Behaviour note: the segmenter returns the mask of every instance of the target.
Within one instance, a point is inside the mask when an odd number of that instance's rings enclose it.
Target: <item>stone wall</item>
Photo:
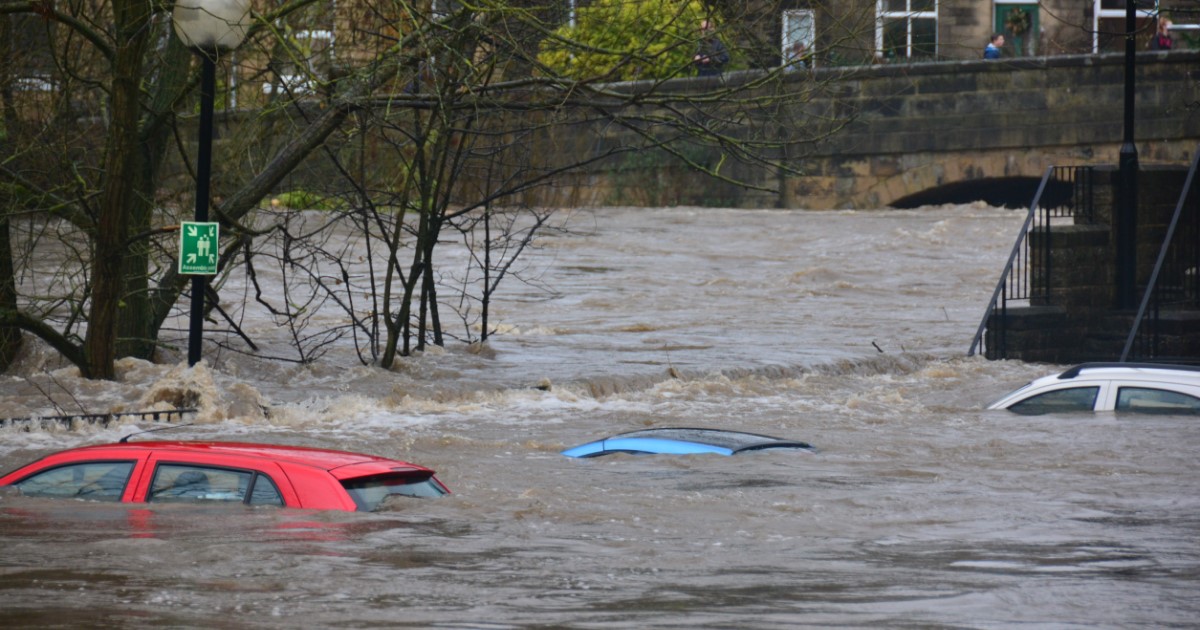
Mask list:
[[[884,207],[904,204],[926,191],[955,187],[969,195],[973,187],[1020,178],[1036,182],[1051,165],[1116,164],[1123,132],[1123,55],[1083,55],[999,61],[973,61],[819,69],[790,76],[784,90],[800,91],[818,87],[814,98],[795,105],[787,117],[801,122],[831,118],[850,121],[845,128],[825,140],[799,145],[787,160],[796,173],[782,176],[762,166],[725,161],[722,173],[755,184],[757,190],[710,178],[662,152],[642,151],[622,154],[558,178],[549,185],[529,190],[520,201],[531,205],[556,206],[632,205],[651,206],[677,205],[827,209]],[[1142,164],[1186,164],[1200,141],[1200,51],[1142,53],[1137,56],[1136,139]],[[226,171],[214,182],[217,192],[238,186],[288,134],[267,130],[252,138],[240,128],[242,119],[255,131],[263,124],[253,111],[227,117],[218,129],[225,141],[238,143],[225,154],[246,164],[240,173]],[[592,129],[576,127],[548,131],[530,151],[551,164],[559,154],[571,160],[635,141],[600,122]],[[282,187],[338,180],[325,155],[315,155]],[[347,165],[366,155],[368,164],[386,169],[394,148],[342,146],[332,139],[330,149],[345,152]],[[723,159],[718,150],[696,146],[685,148],[697,163],[718,164]],[[671,90],[701,89],[704,79],[684,79],[671,86]],[[758,75],[748,71],[722,77],[729,85],[747,81]],[[1024,188],[1008,187],[1016,192],[1013,205],[1024,206],[1032,199]],[[799,138],[811,129],[785,126],[779,133]]]
[[[825,209],[884,207],[931,188],[998,178],[1040,178],[1050,165],[1116,164],[1123,131],[1124,59],[1122,55],[1082,55],[993,62],[974,61],[817,70],[794,81],[830,81],[828,93],[804,105],[811,112],[854,116],[852,122],[834,137],[810,147],[792,163],[802,174],[775,179],[769,172],[736,172],[756,184],[780,191],[774,195],[716,185],[668,160],[644,160],[636,170],[609,162],[578,175],[544,202],[553,204],[568,197],[586,204],[637,203],[634,191],[647,191],[650,205],[678,204]],[[1200,138],[1200,52],[1138,54],[1135,137],[1143,163],[1187,164]]]
[[[1116,164],[1123,131],[1123,57],[1118,55],[1041,58],[998,63],[981,61],[874,68],[848,80],[843,98],[860,115],[844,133],[816,149],[800,165],[808,174],[786,179],[782,205],[786,207],[831,208],[872,208],[890,205],[916,193],[948,184],[991,178],[1040,177],[1050,165]],[[1200,54],[1169,55],[1143,54],[1138,56],[1135,137],[1143,163],[1186,164],[1200,139],[1200,71]]]

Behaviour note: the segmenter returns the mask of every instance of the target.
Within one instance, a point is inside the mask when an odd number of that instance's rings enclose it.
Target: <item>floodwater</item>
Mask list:
[[[158,436],[266,441],[371,452],[430,465],[455,493],[443,499],[404,501],[372,514],[180,506],[133,509],[96,503],[35,500],[0,491],[0,623],[7,627],[410,627],[415,628],[1194,627],[1200,617],[1200,423],[1185,417],[1092,415],[1025,417],[981,410],[991,399],[1057,367],[964,356],[1024,214],[975,204],[896,211],[797,212],[677,208],[580,211],[558,215],[567,232],[549,234],[522,265],[522,279],[502,287],[491,321],[502,331],[481,351],[453,342],[444,350],[405,360],[392,372],[356,365],[349,347],[332,348],[322,363],[307,368],[214,349],[198,369],[123,360],[117,383],[89,383],[35,352],[16,373],[0,377],[0,404],[8,415],[131,409],[192,397],[201,403],[196,423]],[[821,452],[764,452],[735,456],[616,456],[573,461],[558,451],[602,435],[650,426],[722,427],[808,441]],[[0,431],[0,468],[7,469],[56,448],[109,441],[154,424]],[[276,327],[268,316],[249,310],[240,316],[267,352]]]

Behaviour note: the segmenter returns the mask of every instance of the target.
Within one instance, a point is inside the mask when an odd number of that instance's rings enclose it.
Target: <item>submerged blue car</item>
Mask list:
[[[585,458],[617,453],[648,454],[690,454],[711,453],[730,455],[750,451],[773,449],[797,449],[816,453],[816,448],[807,443],[751,433],[713,429],[680,427],[682,428],[655,428],[623,433],[573,447],[561,452],[568,457]]]

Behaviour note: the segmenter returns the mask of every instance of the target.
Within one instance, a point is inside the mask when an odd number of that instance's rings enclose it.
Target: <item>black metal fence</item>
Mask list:
[[[1197,181],[1197,171],[1200,166],[1200,147],[1198,147],[1185,180],[1184,186],[1166,230],[1156,262],[1147,282],[1147,286],[1121,355],[1121,361],[1142,360],[1195,362],[1194,354],[1165,351],[1167,347],[1178,348],[1178,344],[1164,344],[1164,340],[1174,333],[1182,337],[1182,330],[1200,307],[1200,185]],[[1171,324],[1177,324],[1180,330],[1170,330]]]
[[[1049,228],[1053,222],[1072,222],[1076,224],[1093,224],[1096,220],[1094,197],[1094,172],[1091,166],[1052,166],[1047,169],[1039,185],[1005,267],[994,291],[968,352],[969,357],[981,352],[993,360],[1007,357],[1007,309],[1010,302],[1019,301],[1027,305],[1046,304],[1052,289],[1052,232]],[[993,344],[990,348],[986,346],[985,336],[992,315],[998,312],[1000,316],[995,320],[996,328],[990,331]],[[1039,239],[1030,238],[1031,233],[1036,233]]]

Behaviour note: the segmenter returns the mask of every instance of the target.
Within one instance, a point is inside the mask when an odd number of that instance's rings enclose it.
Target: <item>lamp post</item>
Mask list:
[[[221,53],[235,49],[244,40],[249,22],[249,0],[177,0],[173,10],[174,30],[183,43],[201,58],[202,66],[200,116],[197,162],[197,182],[194,217],[196,222],[207,222],[210,199],[211,157],[215,84],[215,61]],[[188,366],[193,366],[200,360],[202,341],[204,301],[209,276],[196,274],[192,278],[188,355]]]
[[[1124,133],[1119,155],[1120,196],[1116,224],[1116,308],[1121,309],[1132,309],[1136,307],[1136,286],[1137,206],[1138,156],[1134,142],[1135,48],[1136,18],[1136,0],[1126,0],[1126,29],[1124,75]]]

